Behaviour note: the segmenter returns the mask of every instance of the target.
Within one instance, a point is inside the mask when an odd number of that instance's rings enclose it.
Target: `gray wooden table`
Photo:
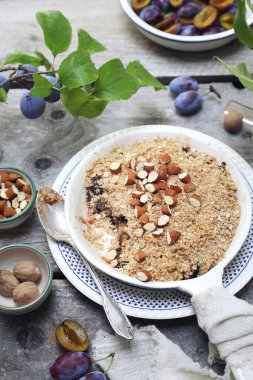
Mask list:
[[[237,136],[229,135],[223,128],[223,116],[224,108],[229,99],[235,99],[249,105],[253,103],[253,94],[244,89],[238,89],[232,84],[233,79],[223,67],[212,60],[212,55],[217,55],[231,63],[248,62],[253,69],[252,53],[235,41],[224,47],[214,51],[193,54],[173,51],[154,45],[133,28],[115,0],[97,0],[95,5],[92,0],[50,0],[0,0],[0,22],[1,28],[0,51],[0,63],[6,55],[16,49],[31,51],[36,48],[43,50],[41,31],[35,22],[35,12],[39,10],[59,9],[71,20],[75,32],[80,27],[84,28],[110,49],[95,57],[98,65],[111,58],[118,56],[126,63],[131,60],[138,59],[156,76],[168,84],[172,77],[188,73],[199,78],[204,96],[203,110],[191,117],[182,117],[175,112],[170,94],[164,91],[155,93],[150,88],[143,89],[128,102],[115,102],[108,107],[102,116],[92,120],[76,119],[67,114],[60,104],[49,105],[43,117],[34,121],[22,118],[19,107],[21,91],[17,90],[11,91],[7,105],[0,104],[0,166],[16,166],[24,169],[32,175],[38,187],[52,184],[59,172],[72,156],[91,141],[110,132],[136,125],[155,124],[166,124],[182,126],[201,131],[218,138],[234,149],[253,166],[252,129],[245,126]],[[64,277],[54,262],[47,243],[45,234],[34,211],[31,218],[24,224],[14,230],[0,232],[0,246],[16,243],[28,243],[40,249],[47,254],[53,266],[54,276],[52,292],[46,302],[37,310],[27,315],[16,317],[0,315],[0,379],[15,380],[23,379],[32,380],[41,380],[50,379],[49,366],[61,351],[55,341],[54,333],[56,325],[66,318],[77,320],[85,326],[92,340],[99,328],[111,332],[103,312],[102,308],[78,292]],[[168,337],[182,348],[189,356],[203,365],[207,365],[207,338],[198,326],[195,317],[176,320],[156,321],[131,319],[134,324],[154,324]],[[253,281],[251,280],[237,295],[252,303],[253,299]],[[210,83],[221,93],[221,100],[208,91]],[[220,374],[223,370],[223,366],[216,364],[213,368]]]

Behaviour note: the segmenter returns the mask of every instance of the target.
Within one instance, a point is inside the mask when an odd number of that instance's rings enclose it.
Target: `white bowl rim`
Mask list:
[[[218,140],[210,136],[198,131],[194,131],[186,128],[168,125],[146,125],[123,129],[104,136],[91,143],[92,149],[80,162],[74,170],[68,186],[65,198],[65,213],[67,225],[70,234],[77,247],[87,260],[99,270],[108,275],[120,281],[122,281],[130,285],[152,289],[160,289],[181,288],[184,283],[184,287],[197,281],[202,282],[203,277],[224,267],[230,262],[237,253],[243,244],[248,234],[251,225],[252,215],[252,205],[249,187],[243,176],[234,163],[229,160],[229,165],[240,179],[243,185],[245,200],[245,206],[243,212],[241,212],[240,220],[237,228],[241,228],[239,238],[231,243],[223,259],[213,268],[205,274],[199,277],[187,280],[169,281],[159,281],[141,282],[133,277],[126,275],[102,261],[102,259],[98,260],[92,253],[87,253],[77,237],[75,229],[71,223],[71,216],[73,207],[72,202],[72,195],[76,190],[76,183],[80,182],[80,174],[84,178],[82,167],[86,162],[89,155],[95,159],[94,151],[98,152],[98,147],[103,145],[120,135],[127,137],[127,134],[137,132],[142,128],[166,128],[168,133],[167,138],[175,138],[175,134],[186,139],[189,138],[199,142],[199,140],[205,145],[209,145],[212,141],[227,146]],[[200,138],[209,139],[208,143]],[[79,215],[75,214],[75,219],[79,219]],[[124,142],[120,142],[115,145],[122,145]],[[233,242],[233,251],[231,251],[231,246]],[[158,131],[155,136],[160,136]],[[216,153],[209,153],[215,155]],[[242,215],[245,217],[242,219]]]
[[[191,44],[202,43],[220,40],[228,38],[236,34],[233,28],[224,32],[207,35],[197,36],[183,36],[170,34],[159,30],[145,22],[135,13],[130,4],[130,0],[120,0],[121,5],[123,9],[126,14],[138,27],[154,36],[158,37],[164,40],[168,40],[180,43],[180,42],[185,43]],[[253,13],[246,19],[249,25],[253,23]]]

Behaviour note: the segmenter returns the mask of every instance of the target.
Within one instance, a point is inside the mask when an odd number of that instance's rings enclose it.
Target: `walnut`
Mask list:
[[[38,267],[32,261],[28,260],[24,260],[19,262],[18,262],[13,269],[13,274],[22,282],[29,281],[36,282],[40,279],[41,275],[41,273]]]
[[[13,291],[16,286],[19,285],[19,281],[10,271],[4,270],[0,270],[0,294],[7,297],[11,297],[13,295]]]
[[[30,303],[36,299],[39,295],[39,291],[37,286],[34,282],[28,281],[26,282],[21,283],[14,289],[13,294],[13,299],[16,305],[19,306],[25,305]]]

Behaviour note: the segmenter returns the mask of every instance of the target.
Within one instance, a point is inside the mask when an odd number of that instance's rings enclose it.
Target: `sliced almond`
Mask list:
[[[165,195],[175,196],[176,194],[176,192],[170,188],[171,189],[166,189],[164,193],[165,193]]]
[[[139,219],[139,221],[141,224],[145,224],[149,222],[149,217],[145,212],[144,215],[143,213]]]
[[[164,153],[160,155],[160,161],[162,164],[166,164],[170,162],[171,161],[171,157],[168,153]]]
[[[112,174],[117,174],[121,172],[122,170],[122,166],[120,162],[113,162],[112,164],[111,162],[109,169]]]
[[[181,173],[178,175],[178,177],[181,182],[186,184],[191,182],[191,179],[189,174],[185,172]]]
[[[174,191],[178,194],[182,192],[182,188],[180,186],[171,184],[169,188]]]
[[[130,205],[134,207],[139,206],[140,206],[140,200],[136,198],[134,198],[130,200]]]
[[[157,193],[153,194],[153,195],[152,199],[155,204],[162,204],[162,200],[163,198],[161,193]]]
[[[24,181],[20,178],[18,178],[15,183],[15,184],[18,189],[22,189],[23,186],[26,185],[25,181]],[[5,184],[5,185],[7,188],[8,186],[6,186],[6,183]]]
[[[134,257],[137,262],[142,262],[146,259],[147,255],[144,253],[146,252],[140,251],[136,253]]]
[[[27,205],[28,204],[26,200],[25,200],[21,201],[21,202],[19,206],[22,211]]]
[[[178,204],[176,197],[174,196],[169,196],[165,195],[164,198],[165,203],[170,206],[172,207],[176,206],[177,202]]]
[[[174,176],[169,176],[169,177],[167,181],[167,186],[170,187],[172,185],[176,185],[178,181],[178,177],[173,175]]]
[[[145,189],[143,184],[139,179],[136,184],[136,189],[139,191],[144,192]]]
[[[161,190],[165,190],[167,187],[165,180],[159,180],[157,183],[157,185],[160,191]]]
[[[0,197],[5,200],[9,199],[8,198],[6,194],[6,189],[1,189],[0,193]]]
[[[169,223],[170,218],[169,216],[164,214],[165,215],[161,215],[159,219],[157,224],[158,224],[159,227],[163,227]]]
[[[156,229],[156,225],[155,223],[150,221],[150,222],[147,223],[143,225],[143,227],[146,231],[151,232],[155,230]]]
[[[147,194],[143,194],[140,198],[140,202],[144,204],[145,203],[149,201],[149,198]]]
[[[135,179],[137,175],[137,173],[135,171],[131,170],[129,170],[125,178],[124,183],[126,185],[133,185],[135,183]]]
[[[157,229],[152,233],[154,237],[158,237],[162,236],[164,232],[163,228],[158,228],[160,229]]]
[[[185,184],[183,187],[184,191],[187,193],[194,191],[196,188],[195,184],[194,184],[192,182]]]
[[[152,163],[148,162],[144,162],[144,170],[147,170],[145,171],[150,172],[154,170],[154,166],[156,166]]]
[[[152,275],[149,271],[145,270],[144,270],[137,272],[136,276],[138,280],[143,281],[141,282],[146,282],[151,280],[152,279]]]
[[[18,214],[22,211],[20,210],[22,209],[18,208],[15,210],[17,215]]]
[[[167,166],[164,164],[160,164],[158,168],[159,179],[166,180],[168,175],[167,170]]]
[[[130,167],[134,172],[136,169],[136,160],[134,159],[133,158],[130,162]]]
[[[138,172],[137,173],[138,178],[143,179],[147,177],[148,176],[148,172],[144,170],[141,170]]]
[[[162,205],[161,209],[162,213],[166,215],[171,216],[171,212],[170,207],[166,204],[167,205]]]
[[[133,234],[137,237],[139,238],[143,236],[144,232],[143,228],[141,227],[135,227],[133,230]]]
[[[144,206],[136,206],[134,211],[135,215],[136,218],[140,218],[147,210],[147,208],[144,204]]]
[[[157,192],[159,189],[157,185],[152,183],[149,183],[145,185],[145,188],[148,192],[153,193]]]
[[[158,172],[157,172],[153,170],[153,171],[150,172],[148,176],[148,182],[151,183],[152,183],[157,181],[159,176]]]
[[[180,173],[181,169],[180,167],[171,162],[167,165],[167,170],[169,175],[176,175]]]
[[[142,162],[146,162],[146,158],[143,156],[138,156],[137,159],[137,161]]]
[[[12,207],[11,204],[11,203],[8,199],[7,201],[7,207]]]
[[[18,198],[14,198],[11,203],[11,206],[15,209],[17,209],[19,207],[19,203],[17,199]]]
[[[107,261],[111,261],[114,260],[117,256],[117,251],[113,249],[111,250],[107,253],[106,258]]]
[[[144,193],[145,192],[139,191],[136,191],[132,192],[133,199],[134,198],[140,199],[141,197]]]
[[[19,192],[17,196],[18,201],[21,202],[24,200],[25,200],[26,196],[27,195],[23,192]]]
[[[145,177],[142,181],[142,184],[145,185],[148,183],[147,177],[146,179]]]
[[[173,231],[168,231],[166,235],[167,241],[169,245],[171,245],[178,241],[181,235],[182,234],[178,231],[172,230]]]
[[[193,194],[189,196],[188,199],[190,203],[193,207],[200,207],[201,205],[201,199],[197,194]]]
[[[136,171],[138,172],[144,169],[144,163],[142,162],[138,162],[136,165]]]

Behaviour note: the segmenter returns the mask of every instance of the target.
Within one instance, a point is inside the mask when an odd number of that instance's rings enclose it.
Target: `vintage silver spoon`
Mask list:
[[[99,290],[102,300],[102,304],[110,324],[114,331],[119,335],[127,339],[133,339],[133,327],[131,323],[119,306],[103,287],[96,273],[93,268],[76,247],[68,231],[65,219],[64,210],[64,198],[51,188],[45,187],[38,190],[36,205],[40,221],[45,231],[55,240],[69,243],[77,252],[91,275]]]

